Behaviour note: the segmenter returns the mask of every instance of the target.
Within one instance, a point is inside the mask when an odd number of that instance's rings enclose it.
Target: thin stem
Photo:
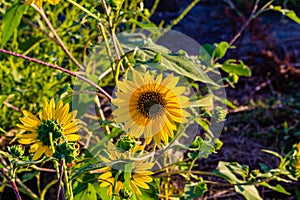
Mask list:
[[[17,187],[15,181],[14,181],[7,176],[3,170],[3,169],[0,168],[0,172],[3,176],[9,183],[12,187],[12,189],[13,189],[17,199],[19,200],[23,200],[22,199],[20,195]]]
[[[48,33],[44,30],[39,27],[39,26],[32,22],[27,18],[23,16],[22,15],[22,20],[23,20],[27,23],[32,27],[38,30],[48,37],[50,39],[53,41],[58,44],[58,43],[57,39],[49,35],[49,33]]]
[[[20,187],[20,191],[25,194],[29,196],[32,200],[40,200],[40,198],[30,189],[18,178],[16,178],[16,181]]]
[[[190,5],[186,7],[177,18],[171,21],[171,22],[166,28],[163,32],[163,34],[173,27],[174,26],[178,24],[188,13],[196,4],[200,2],[200,0],[194,0],[193,2],[189,4]]]
[[[60,174],[57,184],[57,193],[56,200],[59,200],[62,189],[63,191],[63,185],[62,187],[63,182],[62,181],[64,168],[63,170],[63,160],[61,160],[59,168],[59,174]]]
[[[49,67],[66,73],[80,79],[89,84],[100,91],[102,93],[110,100],[112,100],[112,97],[104,90],[99,86],[88,79],[76,73],[66,69],[59,66],[48,63],[43,61],[20,54],[6,50],[2,49],[0,49],[0,54],[1,52],[3,53],[17,57],[33,62]]]
[[[50,28],[51,32],[52,32],[56,39],[58,44],[60,45],[63,50],[72,61],[75,65],[76,65],[82,70],[84,70],[84,68],[74,57],[69,51],[61,39],[52,25],[50,21],[47,17],[43,9],[44,8],[39,8],[33,4],[33,7],[39,12],[49,28]]]
[[[72,0],[67,0],[67,1],[80,9],[90,16],[97,20],[97,21],[101,22],[101,18],[100,20],[96,15],[92,13],[88,10],[76,2]]]
[[[104,8],[107,19],[109,25],[111,37],[116,53],[117,59],[120,60],[121,58],[120,54],[116,40],[115,34],[114,27],[112,23],[112,20],[110,18],[109,12],[106,2],[106,0],[102,0],[103,8]],[[121,63],[121,68],[123,72],[124,70],[124,68],[122,64]]]
[[[246,22],[245,22],[241,28],[229,43],[229,47],[230,46],[239,38],[242,33],[253,19],[254,19],[255,13],[257,11],[258,5],[260,0],[256,0],[256,1],[254,5],[253,9],[249,17]]]
[[[73,200],[73,194],[71,184],[69,182],[67,167],[65,161],[64,157],[63,159],[62,157],[62,161],[64,172],[64,176],[66,185],[66,189],[69,196],[69,199],[72,200]]]

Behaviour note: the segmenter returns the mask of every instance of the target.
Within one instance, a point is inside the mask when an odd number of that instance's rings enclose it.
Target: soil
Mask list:
[[[300,109],[299,103],[300,97],[299,85],[300,71],[300,25],[278,13],[268,11],[252,21],[244,32],[234,44],[235,48],[227,53],[226,58],[242,59],[251,69],[253,75],[249,78],[241,77],[235,88],[226,88],[227,98],[239,107],[235,109],[228,108],[229,113],[221,138],[223,145],[222,149],[216,154],[211,155],[208,159],[199,160],[199,170],[214,170],[219,161],[237,162],[241,164],[249,165],[250,169],[260,169],[264,166],[275,169],[279,162],[278,159],[260,151],[264,149],[273,150],[283,155],[291,149],[292,145],[299,141],[299,137],[295,133],[300,131],[299,115]],[[218,43],[222,41],[230,41],[246,21],[252,10],[249,1],[232,1],[235,8],[229,5],[227,0],[205,0],[197,4],[180,23],[172,28],[189,36],[201,44],[210,43]],[[162,0],[151,20],[158,24],[164,19],[166,25],[178,16],[192,1],[188,0],[183,1],[177,0]],[[294,188],[300,188],[300,181],[288,184],[281,184],[292,194],[289,196],[278,193],[265,188],[259,188],[259,192],[263,199],[297,199]],[[208,191],[202,199],[244,199],[239,195],[232,188],[217,188],[209,185]],[[284,129],[283,125],[286,121],[293,128],[288,134],[284,134]],[[145,5],[150,7],[154,1],[148,0]]]

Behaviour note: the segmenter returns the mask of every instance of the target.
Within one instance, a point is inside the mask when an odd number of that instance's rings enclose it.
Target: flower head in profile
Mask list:
[[[189,99],[185,96],[181,95],[185,92],[185,86],[177,86],[179,79],[180,78],[171,74],[164,78],[161,73],[154,79],[150,74],[148,70],[144,76],[139,72],[133,69],[132,74],[133,80],[131,81],[126,79],[119,81],[117,86],[119,91],[115,92],[116,98],[112,100],[112,103],[118,107],[113,113],[116,122],[124,122],[125,124],[124,128],[129,131],[128,134],[134,137],[140,137],[143,133],[147,144],[151,142],[153,137],[156,144],[161,142],[168,143],[169,139],[174,137],[174,131],[177,130],[177,123],[186,123],[189,113],[185,110],[189,105]]]
[[[147,189],[151,189],[147,183],[153,182],[153,178],[150,176],[154,173],[150,171],[154,164],[149,162],[145,162],[145,159],[141,159],[132,161],[130,159],[131,156],[125,153],[122,153],[117,150],[113,148],[111,143],[108,143],[107,157],[101,156],[100,157],[103,162],[107,163],[108,166],[98,169],[97,172],[103,173],[97,178],[100,183],[100,187],[104,188],[108,186],[107,195],[110,196],[115,195],[119,196],[123,194],[129,192],[123,192],[127,190],[126,189],[123,184],[125,180],[124,173],[125,169],[125,165],[132,164],[132,170],[128,173],[131,173],[130,177],[130,186],[132,191],[137,195],[142,195],[140,188]],[[137,151],[142,149],[141,146],[137,146],[126,153],[133,153],[133,154]]]
[[[39,9],[43,7],[42,6],[43,0],[28,0],[24,3],[31,5],[31,4],[35,4]],[[48,2],[54,5],[58,4],[60,0],[47,0]]]
[[[297,178],[300,178],[300,142],[296,145],[294,145],[292,152],[292,156],[291,156],[289,165],[289,169],[293,176]]]
[[[62,105],[64,104],[60,100],[56,107],[53,98],[49,103],[47,102],[44,103],[43,111],[39,113],[39,117],[37,117],[31,113],[25,110],[23,111],[24,117],[20,118],[21,124],[17,124],[18,127],[28,132],[24,134],[17,134],[18,142],[26,145],[31,144],[30,153],[34,153],[33,160],[39,159],[44,153],[48,156],[52,156],[53,152],[51,148],[51,139],[55,145],[59,144],[65,141],[70,142],[74,142],[80,139],[79,135],[76,134],[77,130],[77,121],[75,120],[76,112],[77,111],[69,112],[69,104]]]

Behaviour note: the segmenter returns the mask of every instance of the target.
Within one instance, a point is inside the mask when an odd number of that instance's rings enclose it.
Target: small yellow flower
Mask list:
[[[24,3],[31,5],[31,4],[35,4],[38,8],[42,8],[42,6],[43,0],[28,0]],[[54,5],[58,4],[60,0],[47,0],[48,2]]]
[[[113,148],[111,143],[108,143],[108,149],[107,153],[109,158],[103,157],[105,156],[100,156],[101,160],[108,164],[112,164],[111,165],[98,169],[97,172],[103,173],[98,178],[101,188],[108,187],[107,194],[110,197],[114,192],[114,195],[119,195],[120,190],[124,189],[124,169],[126,163],[127,165],[130,161],[128,154],[121,153],[114,149]],[[145,162],[145,160],[140,160],[136,161],[133,161],[133,168],[131,172],[130,186],[137,196],[142,194],[139,188],[150,189],[149,185],[147,183],[153,182],[153,178],[150,175],[154,174],[150,170],[154,164],[149,162]],[[135,151],[139,151],[141,148],[134,148],[131,153],[135,153]],[[117,173],[120,172],[117,178],[115,181]]]
[[[48,156],[52,156],[53,152],[51,149],[51,145],[50,132],[52,135],[52,139],[54,144],[58,144],[64,141],[74,142],[80,139],[79,135],[74,133],[78,132],[77,131],[77,121],[75,121],[76,111],[69,113],[69,104],[62,105],[64,104],[60,100],[55,108],[54,98],[49,103],[45,101],[43,111],[39,113],[39,117],[37,117],[31,113],[25,110],[23,111],[24,117],[20,118],[21,124],[17,124],[18,127],[22,129],[32,133],[19,134],[17,135],[19,143],[27,145],[32,144],[29,152],[34,153],[33,160],[39,159],[44,153]]]
[[[119,81],[117,86],[120,91],[115,92],[116,98],[112,100],[112,103],[119,107],[113,111],[113,113],[116,122],[125,122],[124,130],[129,130],[128,135],[135,137],[139,137],[144,134],[147,144],[151,142],[152,138],[154,138],[155,143],[160,143],[161,139],[164,143],[168,143],[169,138],[175,137],[173,131],[177,130],[177,123],[186,123],[189,113],[185,110],[189,105],[189,99],[182,95],[185,90],[185,86],[176,86],[180,78],[171,74],[163,79],[162,74],[158,75],[156,79],[153,78],[148,71],[143,75],[139,72],[133,69],[133,81],[127,80],[126,79]]]

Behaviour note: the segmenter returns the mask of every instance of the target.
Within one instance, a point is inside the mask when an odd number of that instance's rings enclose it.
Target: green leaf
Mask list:
[[[240,60],[238,61],[234,59],[229,59],[225,61],[222,66],[221,69],[230,74],[235,74],[239,76],[245,76],[250,77],[251,75],[251,71],[249,67],[243,63],[244,62]]]
[[[268,188],[274,191],[289,195],[291,194],[285,190],[280,184],[275,185],[277,186],[272,186],[266,182],[262,182],[261,184],[260,182],[260,185]]]
[[[191,59],[181,52],[177,53],[173,53],[168,49],[162,46],[154,44],[150,39],[144,41],[144,44],[138,49],[136,49],[135,54],[136,61],[141,65],[147,67],[151,66],[151,69],[163,70],[169,70],[174,72],[180,75],[182,75],[191,79],[197,81],[210,84],[218,87],[219,85],[209,78],[205,72],[202,69],[201,65],[194,63]],[[160,63],[154,62],[154,57],[160,52],[162,62]]]
[[[206,65],[210,66],[211,64],[212,59],[212,55],[214,51],[214,50],[216,47],[214,45],[210,44],[205,44],[201,46],[199,52],[199,59],[205,63]]]
[[[281,160],[284,158],[279,154],[276,152],[270,150],[266,150],[265,149],[261,150],[261,151],[272,155],[279,158]]]
[[[18,27],[21,21],[22,16],[27,7],[26,5],[20,5],[19,3],[15,3],[10,9],[8,9],[6,13],[3,17],[3,23],[1,29],[1,30],[3,34],[2,38],[1,47],[3,47],[13,34],[15,29]]]
[[[224,57],[229,47],[229,44],[226,42],[220,42],[214,50],[212,56],[214,58],[220,58]]]
[[[7,95],[0,95],[0,107],[7,98]]]
[[[201,182],[202,178],[198,183],[195,183],[185,184],[184,190],[184,194],[183,195],[180,199],[192,199],[201,197],[207,190],[208,192],[207,186],[202,180]]]
[[[27,182],[25,181],[31,180],[35,177],[38,172],[39,171],[33,171],[35,172],[25,173],[22,177],[22,182]]]
[[[287,9],[282,9],[281,6],[275,6],[271,5],[270,8],[271,9],[275,11],[279,12],[283,15],[284,15],[288,17],[297,23],[300,24],[300,18],[298,17],[294,11]]]
[[[226,162],[220,161],[218,165],[217,169],[220,174],[224,175],[224,177],[229,183],[236,184],[245,184],[246,182],[246,181],[238,179],[232,170],[236,170],[237,166],[242,166],[235,163],[234,164]],[[240,193],[241,194],[248,200],[262,200],[255,186],[253,185],[235,185],[234,187],[236,192]],[[232,168],[233,165],[235,169],[230,169],[230,167]],[[240,169],[240,172],[244,170],[242,169]]]
[[[135,24],[144,29],[149,31],[154,34],[158,35],[162,34],[161,33],[155,24],[150,22],[144,23],[138,21],[134,19],[130,19],[126,22]]]
[[[79,200],[83,199],[90,200],[97,200],[97,194],[93,184],[89,183],[87,183],[87,188],[76,195],[75,194],[74,200]]]
[[[147,189],[139,188],[142,194],[143,195],[135,195],[136,199],[139,200],[154,200],[159,199],[159,184],[157,179],[155,179],[151,182],[146,184],[151,188]]]

